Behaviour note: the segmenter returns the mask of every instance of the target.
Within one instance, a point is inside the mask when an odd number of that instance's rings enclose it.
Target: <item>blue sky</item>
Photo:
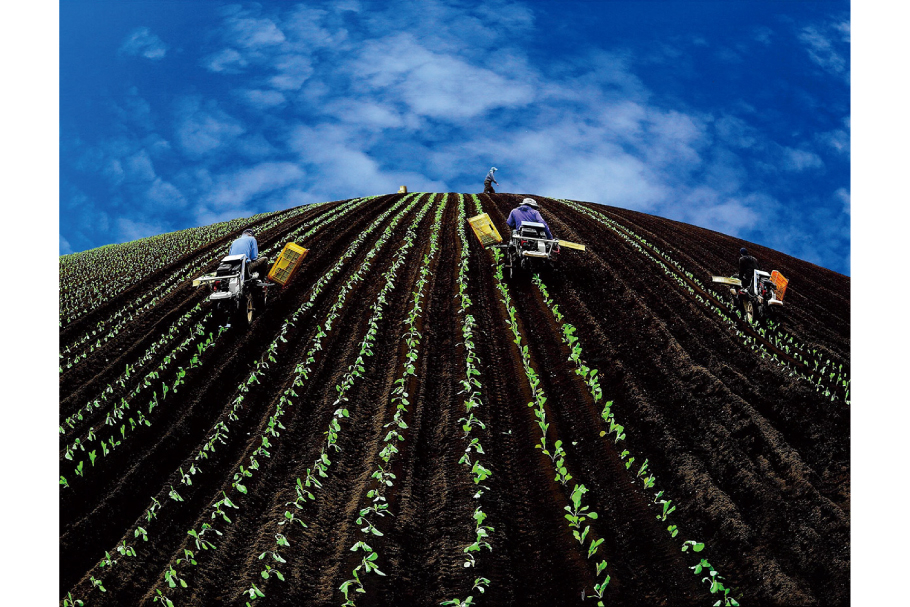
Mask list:
[[[60,2],[60,254],[231,218],[308,203],[396,191],[404,183],[413,191],[480,192],[487,169],[497,165],[498,190],[593,201],[653,213],[741,237],[850,275],[850,7],[848,2],[619,2],[483,2],[331,2],[232,4],[213,2],[85,2]]]

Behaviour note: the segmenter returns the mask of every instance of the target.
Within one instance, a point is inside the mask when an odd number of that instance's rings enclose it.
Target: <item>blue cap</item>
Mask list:
[[[746,249],[745,248],[741,248],[740,250],[740,254],[743,255],[748,255],[748,253]]]

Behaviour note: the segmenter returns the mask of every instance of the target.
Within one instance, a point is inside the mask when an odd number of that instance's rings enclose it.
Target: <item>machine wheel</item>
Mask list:
[[[743,313],[746,320],[749,324],[753,323],[755,319],[755,312],[753,304],[750,299],[747,299],[742,302],[743,309]]]
[[[255,309],[252,295],[248,291],[240,298],[237,313],[237,323],[248,327],[252,322],[254,317]]]

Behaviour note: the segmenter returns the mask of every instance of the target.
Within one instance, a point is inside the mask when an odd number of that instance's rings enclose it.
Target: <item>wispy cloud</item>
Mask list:
[[[216,101],[212,100],[204,101],[198,97],[191,97],[183,100],[180,104],[178,110],[177,140],[185,152],[192,157],[198,158],[211,153],[229,144],[246,131],[245,127],[237,120],[221,109]]]
[[[118,242],[125,242],[151,236],[165,232],[164,225],[156,223],[136,221],[125,218],[119,218],[116,225]]]
[[[815,153],[807,150],[788,148],[784,148],[782,168],[789,171],[800,172],[805,170],[822,168],[825,164],[820,157]]]
[[[265,110],[284,105],[287,101],[285,95],[279,91],[258,89],[244,89],[237,91],[238,96],[246,103],[254,108],[261,110]]]
[[[148,27],[141,27],[133,30],[124,41],[119,49],[122,54],[133,56],[141,56],[151,60],[159,60],[165,57],[168,47],[158,36],[152,33]]]
[[[59,238],[59,254],[64,255],[75,252],[74,251],[67,239],[61,234]]]
[[[213,72],[222,73],[239,73],[248,66],[248,61],[236,50],[232,48],[225,48],[209,55],[204,59],[203,64],[206,68]]]
[[[842,203],[843,212],[850,216],[851,210],[850,204],[851,200],[850,192],[845,188],[839,188],[835,191],[834,196],[836,200]]]
[[[835,75],[843,76],[849,80],[849,70],[848,66],[849,52],[849,22],[837,22],[821,25],[804,27],[798,35],[798,38],[803,45],[812,61],[824,70]]]
[[[305,173],[297,164],[288,162],[266,162],[216,177],[211,191],[205,198],[205,203],[209,206],[221,209],[225,207],[234,208],[242,207],[255,198],[295,183],[304,177]]]
[[[207,223],[284,206],[393,191],[403,184],[413,191],[477,191],[489,166],[498,165],[502,190],[594,201],[646,211],[762,241],[771,238],[760,226],[788,220],[786,183],[829,173],[849,155],[849,124],[795,134],[771,130],[753,98],[727,99],[693,107],[655,84],[649,69],[686,71],[677,84],[695,78],[703,69],[693,57],[708,56],[713,63],[749,61],[786,40],[789,49],[803,50],[821,75],[840,82],[849,77],[849,23],[837,20],[792,26],[787,37],[768,27],[746,27],[740,44],[724,43],[723,38],[691,34],[634,49],[604,43],[581,45],[556,57],[542,56],[536,41],[544,29],[533,3],[493,0],[478,4],[438,0],[390,5],[347,0],[321,3],[228,5],[219,9],[220,21],[184,51],[195,69],[205,72],[190,95],[176,95],[171,107],[152,106],[133,88],[117,102],[117,135],[79,149],[80,165],[103,176],[111,195],[138,207],[129,224],[114,226],[122,234],[137,234],[158,222],[168,228],[169,214]],[[141,27],[125,42],[121,52],[156,58],[158,37]],[[827,204],[849,209],[848,183],[833,183]],[[825,219],[844,225],[843,213]]]

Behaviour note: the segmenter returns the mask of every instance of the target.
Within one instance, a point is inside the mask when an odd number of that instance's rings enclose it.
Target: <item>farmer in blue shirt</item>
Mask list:
[[[484,193],[495,193],[495,191],[492,187],[491,183],[495,183],[499,185],[496,181],[494,177],[494,172],[498,170],[496,167],[491,167],[489,172],[484,181]]]
[[[521,205],[512,210],[507,220],[507,224],[513,231],[518,229],[523,221],[537,222],[544,225],[546,235],[548,239],[553,239],[552,234],[547,224],[538,211],[538,204],[533,198],[524,198]]]
[[[229,255],[244,255],[248,258],[247,269],[249,274],[256,272],[260,273],[259,278],[265,280],[266,277],[263,272],[268,258],[258,256],[258,247],[253,230],[248,228],[244,230],[241,236],[232,242]]]

